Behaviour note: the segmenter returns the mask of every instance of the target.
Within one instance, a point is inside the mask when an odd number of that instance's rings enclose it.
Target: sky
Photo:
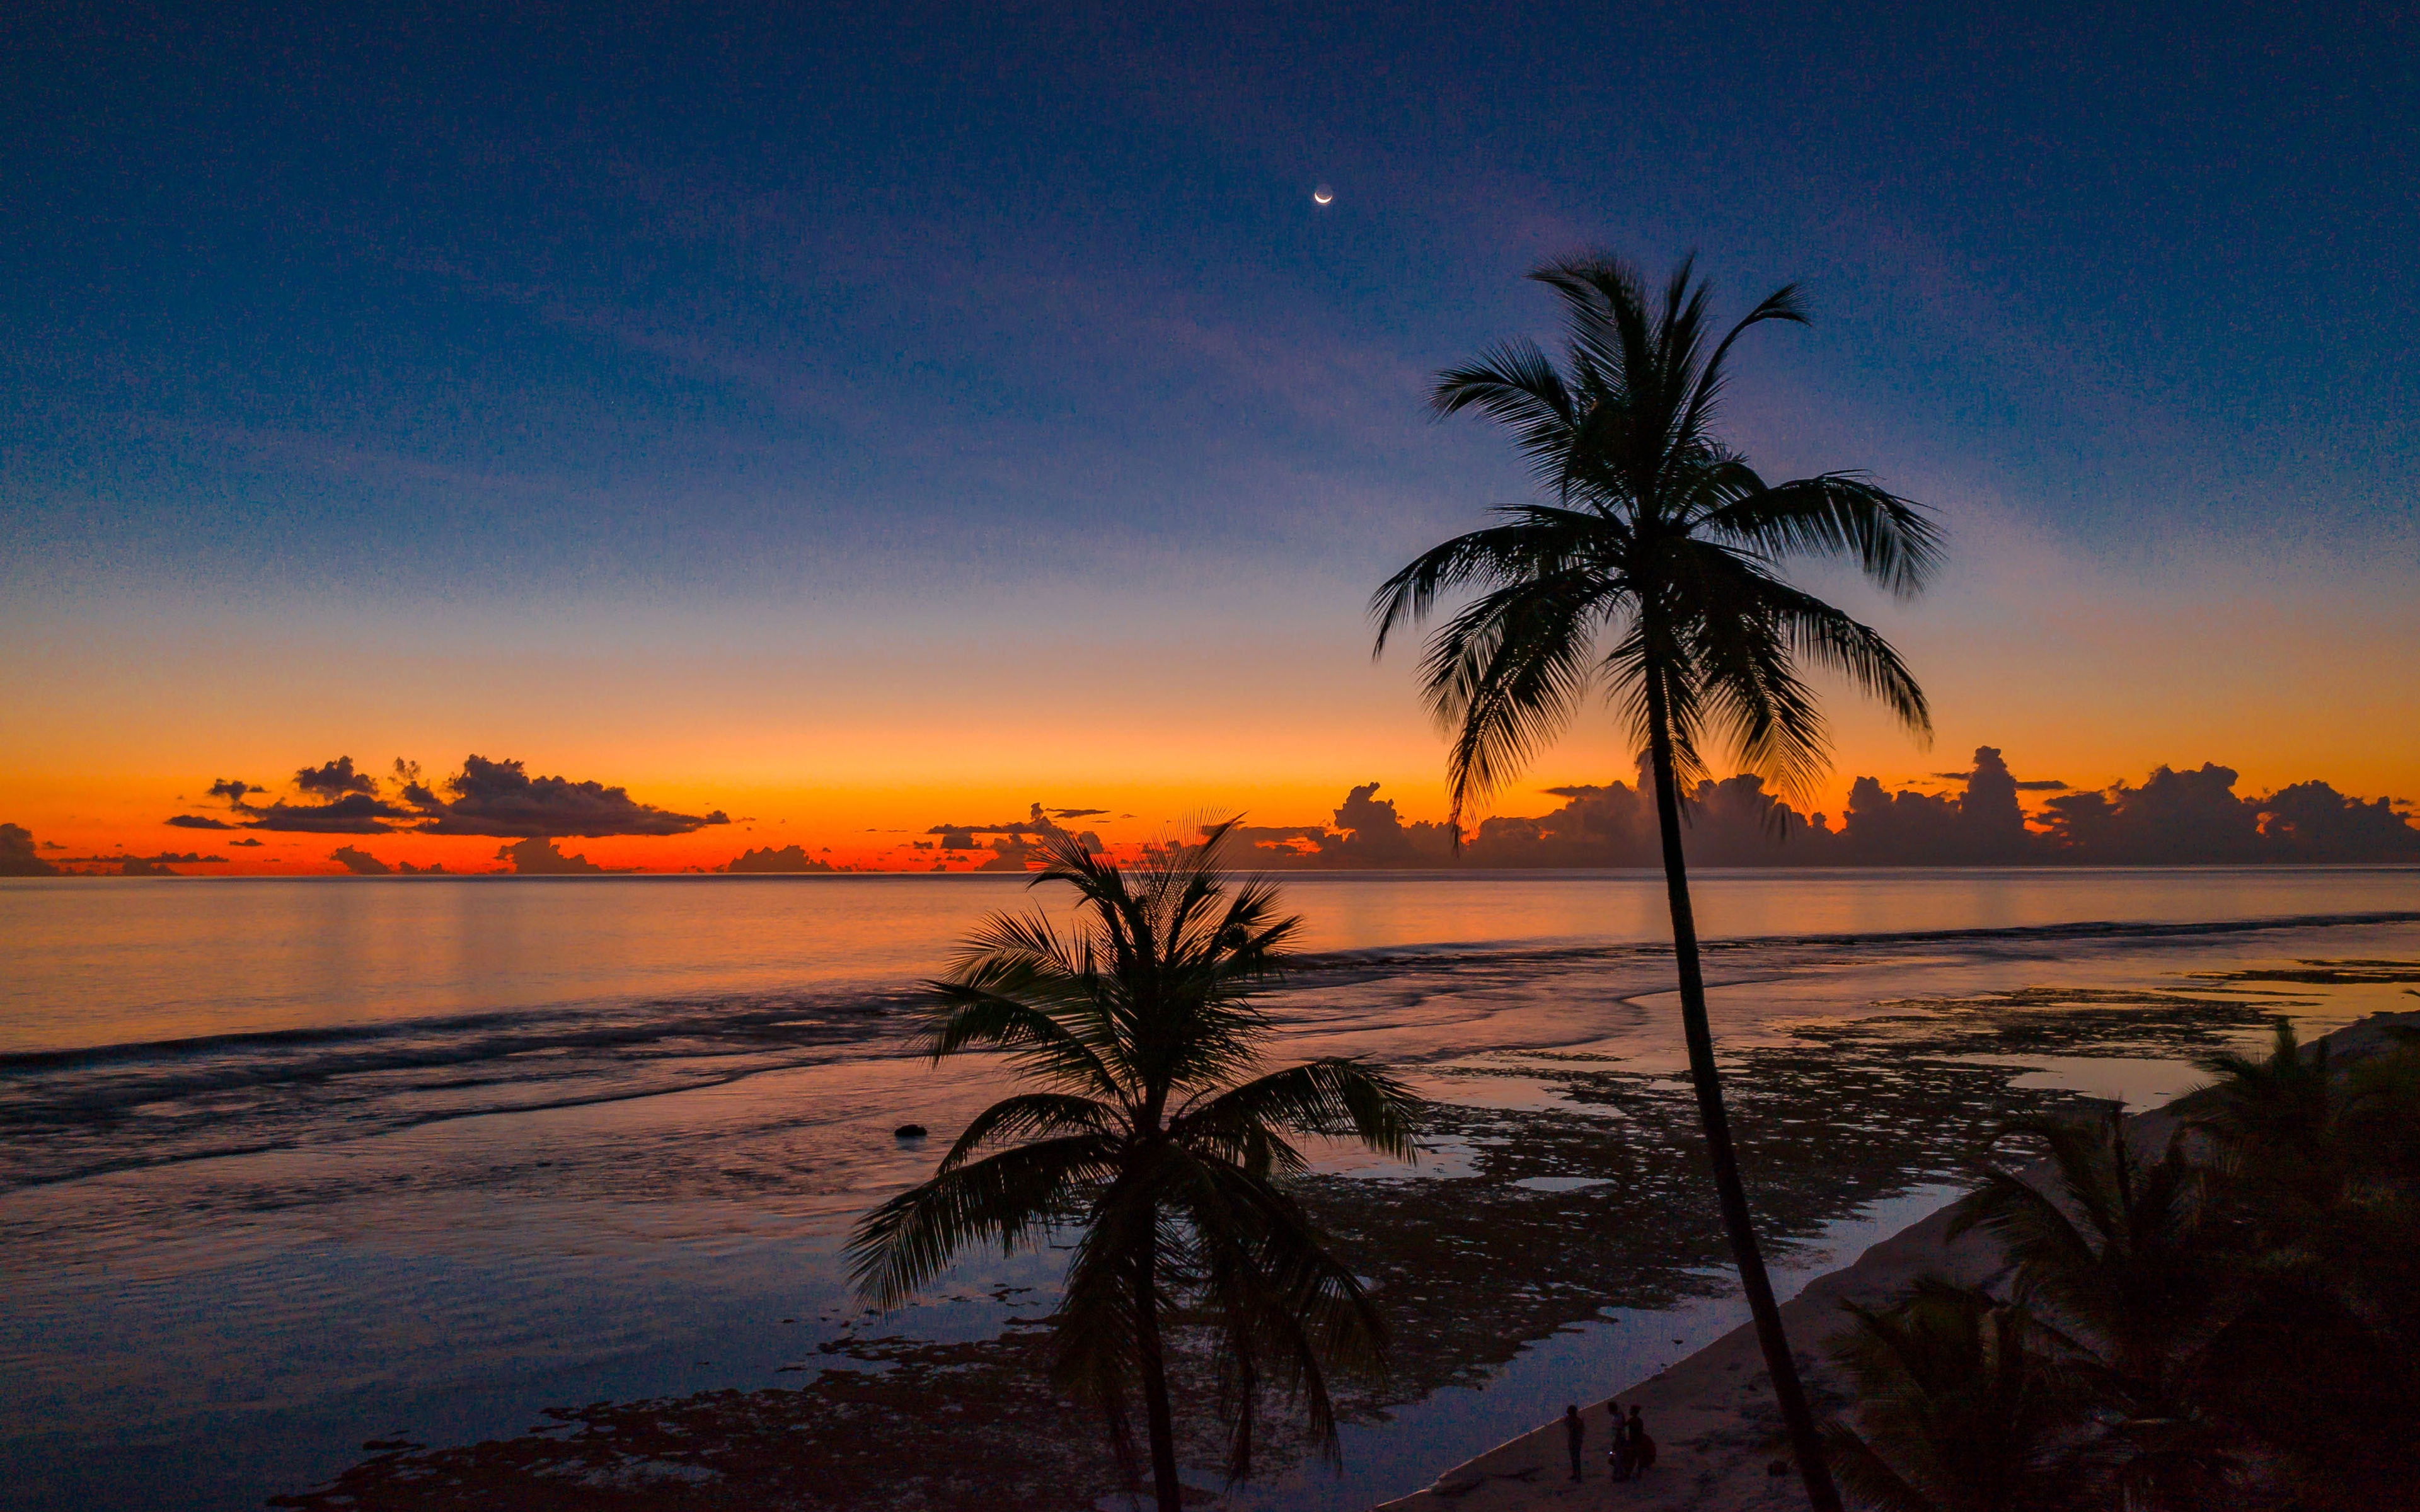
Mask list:
[[[1940,512],[1952,556],[1926,598],[1898,606],[1824,571],[1802,577],[1890,633],[1934,700],[1931,749],[1835,688],[1835,814],[1860,775],[1935,790],[1986,744],[2022,779],[2089,789],[2217,762],[2251,795],[2318,778],[2363,796],[2420,797],[2420,374],[2409,361],[2420,212],[2412,13],[2379,8],[1529,8],[664,7],[16,8],[0,33],[0,813],[58,856],[222,854],[208,869],[339,870],[328,835],[262,826],[245,806],[334,800],[295,780],[343,757],[396,816],[356,845],[394,861],[487,867],[520,835],[411,808],[395,763],[418,763],[434,803],[488,801],[442,785],[510,764],[560,797],[663,814],[564,848],[612,865],[678,870],[788,844],[840,864],[931,865],[942,831],[1074,809],[1114,843],[1240,810],[1256,825],[1320,825],[1370,781],[1411,821],[1444,817],[1443,753],[1403,654],[1373,661],[1365,600],[1388,571],[1528,486],[1518,455],[1481,422],[1427,417],[1432,375],[1507,335],[1551,336],[1554,310],[1522,274],[1548,257],[1601,249],[1659,272],[1694,249],[1729,310],[1796,280],[1814,325],[1761,328],[1739,353],[1727,432],[1769,478],[1854,467]],[[1544,815],[1556,789],[1633,779],[1636,756],[1601,717],[1547,750],[1494,811]]]

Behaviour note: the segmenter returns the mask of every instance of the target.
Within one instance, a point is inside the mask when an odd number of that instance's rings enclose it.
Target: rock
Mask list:
[[[894,1130],[894,1137],[904,1140],[912,1139],[921,1139],[926,1136],[928,1132],[924,1126],[915,1123],[908,1123],[900,1126]]]

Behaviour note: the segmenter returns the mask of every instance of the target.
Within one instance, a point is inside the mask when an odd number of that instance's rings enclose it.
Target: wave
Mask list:
[[[894,1012],[908,994],[754,993],[558,1007],[287,1030],[232,1033],[0,1057],[0,1191],[151,1165],[343,1139],[512,1108],[534,1110],[660,1094],[842,1054],[876,1052],[886,1037],[907,1049]]]
[[[1995,942],[2048,944],[2129,938],[2202,937],[2277,931],[2420,922],[2420,909],[2270,916],[2253,918],[2182,922],[2092,920],[2036,925],[1980,926],[1929,930],[1702,936],[1701,949],[1708,951],[1804,948],[1901,947]],[[1539,962],[1632,961],[1671,957],[1669,943],[1589,944],[1572,941],[1555,943],[1451,942],[1332,950],[1305,955],[1299,962],[1303,972],[1351,971],[1381,967]]]
[[[114,1171],[363,1137],[441,1120],[663,1095],[834,1057],[909,1054],[902,1009],[915,1000],[912,989],[691,995],[280,1030],[231,1033],[0,1056],[0,1192]],[[1724,937],[1707,941],[1710,955],[1996,947],[2036,950],[2089,941],[2177,939],[2420,921],[2420,911],[2365,911],[2195,922],[2090,921],[2047,925]],[[1671,954],[1668,944],[1482,941],[1334,950],[1305,957],[1290,987],[1295,995],[1384,979],[1466,974],[1544,975],[1595,964],[1645,966]]]

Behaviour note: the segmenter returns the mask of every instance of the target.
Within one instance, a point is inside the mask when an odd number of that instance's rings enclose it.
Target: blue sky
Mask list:
[[[847,14],[667,6],[416,14],[88,8],[8,20],[0,423],[8,640],[66,659],[0,689],[50,722],[136,728],[172,657],[206,641],[256,670],[237,686],[254,724],[305,725],[314,691],[401,637],[506,670],[469,680],[447,719],[468,727],[539,682],[529,647],[646,644],[676,683],[759,634],[823,646],[933,647],[901,675],[953,699],[952,648],[1021,646],[1113,693],[1130,673],[1083,657],[1108,634],[1281,659],[1293,642],[1358,658],[1358,601],[1388,569],[1524,485],[1513,454],[1477,424],[1434,425],[1419,406],[1431,372],[1552,315],[1519,275],[1545,256],[1604,247],[1659,270],[1691,247],[1736,301],[1799,279],[1818,322],[1754,344],[1730,412],[1736,438],[1770,474],[1860,466],[1944,510],[1965,559],[1912,636],[1954,683],[2038,576],[2230,624],[2211,585],[2266,585],[2295,675],[2328,667],[2350,605],[2399,633],[2413,566],[2415,135],[2412,19],[2381,10],[1593,7],[1272,9],[888,8]],[[235,736],[198,713],[159,732],[199,763]],[[759,671],[849,709],[872,695],[795,667]],[[32,742],[7,764],[56,776],[84,748]],[[2191,639],[2141,675],[2192,683]],[[2225,753],[2144,747],[2141,763]]]

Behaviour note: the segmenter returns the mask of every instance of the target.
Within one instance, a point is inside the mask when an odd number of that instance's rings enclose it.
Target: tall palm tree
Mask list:
[[[1791,285],[1776,291],[1716,339],[1706,288],[1684,259],[1654,301],[1630,267],[1601,256],[1549,265],[1530,275],[1561,298],[1569,339],[1562,367],[1528,341],[1509,342],[1438,378],[1431,403],[1440,416],[1474,409],[1511,428],[1548,499],[1496,508],[1500,523],[1451,539],[1415,559],[1373,597],[1379,652],[1397,626],[1426,618],[1442,596],[1474,594],[1434,635],[1422,669],[1428,703],[1452,735],[1450,773],[1455,832],[1467,807],[1508,779],[1600,689],[1611,697],[1652,770],[1690,1067],[1728,1235],[1809,1498],[1820,1512],[1839,1506],[1762,1262],[1736,1163],[1709,1025],[1683,846],[1682,786],[1704,778],[1706,738],[1727,736],[1745,764],[1799,796],[1824,764],[1824,729],[1802,665],[1844,675],[1921,733],[1931,731],[1925,697],[1897,655],[1877,632],[1781,579],[1780,566],[1793,557],[1847,557],[1881,586],[1905,598],[1920,592],[1939,556],[1939,535],[1924,510],[1856,475],[1835,473],[1769,485],[1720,440],[1714,427],[1731,347],[1750,326],[1805,319]]]
[[[1171,1317],[1182,1308],[1209,1320],[1218,1395],[1230,1416],[1229,1477],[1249,1473],[1256,1403],[1270,1389],[1302,1404],[1326,1455],[1337,1453],[1328,1370],[1375,1366],[1385,1333],[1370,1296],[1285,1188],[1306,1161],[1289,1134],[1347,1135],[1388,1155],[1412,1158],[1418,1101],[1396,1081],[1350,1058],[1327,1057],[1271,1072],[1260,1060],[1276,1028],[1253,998],[1286,964],[1300,924],[1265,882],[1246,882],[1229,899],[1216,867],[1231,822],[1210,828],[1200,845],[1166,847],[1131,873],[1063,834],[1047,840],[1035,883],[1066,883],[1078,898],[1074,920],[1063,929],[1044,913],[993,916],[971,935],[945,978],[930,983],[920,1046],[935,1059],[972,1050],[1003,1052],[1030,1089],[998,1102],[969,1123],[929,1180],[888,1201],[861,1221],[851,1242],[860,1293],[876,1307],[894,1307],[979,1242],[1013,1252],[1063,1229],[1078,1233],[1048,1343],[1053,1379],[1103,1408],[1124,1460],[1128,1404],[1140,1393],[1160,1512],[1181,1507],[1164,1340]]]

